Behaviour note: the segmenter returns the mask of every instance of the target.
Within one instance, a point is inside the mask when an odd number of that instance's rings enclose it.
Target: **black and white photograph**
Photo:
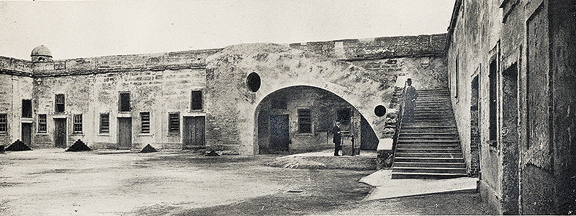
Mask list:
[[[39,216],[274,215],[576,215],[576,0],[194,0],[0,1],[0,216]]]

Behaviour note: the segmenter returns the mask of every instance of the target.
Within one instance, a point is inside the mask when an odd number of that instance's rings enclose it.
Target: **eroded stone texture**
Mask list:
[[[465,155],[470,166],[470,160],[476,156],[470,143],[479,138],[480,178],[480,191],[482,196],[497,212],[507,214],[570,214],[576,212],[574,169],[576,164],[573,159],[576,147],[573,141],[576,122],[573,117],[576,104],[574,100],[576,85],[574,81],[576,46],[574,41],[576,4],[572,1],[532,0],[486,1],[460,0],[456,2],[448,35],[448,60],[449,80],[456,119]],[[474,79],[478,79],[479,91],[478,112],[471,111],[470,106],[474,99],[470,91]],[[491,106],[495,107],[496,118],[490,118]],[[479,130],[479,137],[470,134]],[[470,126],[478,121],[478,127]],[[490,102],[491,94],[495,100]]]
[[[33,148],[54,148],[57,140],[63,140],[62,148],[70,146],[74,140],[83,139],[91,148],[138,149],[149,143],[156,148],[190,148],[190,136],[205,138],[194,149],[203,147],[238,154],[255,154],[267,141],[258,134],[258,118],[265,120],[270,110],[257,108],[265,103],[264,98],[279,90],[300,87],[315,89],[296,98],[289,119],[291,150],[304,151],[331,147],[326,128],[332,125],[337,107],[350,109],[355,141],[366,149],[374,149],[381,138],[391,136],[386,127],[396,121],[388,115],[378,116],[373,112],[376,106],[389,106],[397,76],[408,75],[422,88],[435,88],[446,84],[445,58],[443,52],[446,37],[442,35],[432,35],[320,42],[312,42],[307,45],[291,46],[268,44],[251,44],[232,46],[222,49],[200,50],[164,53],[110,56],[58,60],[30,61],[0,57],[0,113],[8,114],[7,132],[0,134],[0,140],[8,144],[22,136],[20,123],[32,124],[31,140]],[[312,121],[312,133],[305,135],[295,133],[298,128],[297,108],[311,107]],[[22,99],[32,100],[33,112],[32,118],[21,118]],[[260,88],[248,88],[246,78],[252,72],[260,78]],[[120,111],[120,94],[129,94],[129,111]],[[192,91],[201,94],[201,108],[192,108]],[[58,103],[64,103],[64,111],[57,111]],[[56,95],[64,95],[63,102],[58,102]],[[191,121],[205,126],[190,126]],[[56,128],[63,124],[60,134]],[[128,146],[121,146],[120,142],[126,142]],[[320,141],[323,145],[314,145]]]

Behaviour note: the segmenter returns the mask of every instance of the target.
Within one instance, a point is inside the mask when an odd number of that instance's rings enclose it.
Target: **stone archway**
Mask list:
[[[228,47],[211,56],[207,60],[206,80],[207,92],[207,110],[209,110],[207,122],[207,145],[216,148],[235,148],[241,154],[253,154],[258,153],[258,137],[254,122],[258,120],[256,113],[258,106],[265,97],[281,89],[297,86],[308,86],[326,90],[340,97],[352,106],[365,118],[366,122],[375,132],[379,140],[383,138],[386,118],[382,116],[377,116],[374,112],[376,106],[388,106],[394,88],[378,82],[367,77],[364,69],[348,63],[280,45],[272,44],[243,44]],[[254,81],[248,77],[258,77],[258,86],[251,86]]]
[[[269,153],[281,151],[301,152],[306,151],[313,151],[333,148],[332,137],[330,131],[336,120],[340,120],[344,131],[348,131],[355,139],[355,145],[359,145],[362,150],[376,150],[378,140],[373,130],[365,119],[355,107],[340,97],[326,90],[308,86],[293,86],[286,88],[280,89],[268,95],[259,103],[255,113],[255,129],[256,143],[260,153]]]

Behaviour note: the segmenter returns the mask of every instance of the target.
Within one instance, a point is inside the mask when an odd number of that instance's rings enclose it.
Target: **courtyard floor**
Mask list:
[[[490,214],[485,205],[480,202],[479,194],[471,192],[448,193],[366,201],[366,197],[375,188],[359,181],[363,177],[373,174],[375,170],[325,169],[295,169],[266,166],[282,155],[234,156],[227,155],[215,157],[204,156],[191,152],[160,152],[147,154],[111,151],[75,152],[65,152],[61,149],[42,149],[38,150],[0,154],[0,215],[309,215],[328,215],[347,214],[351,215],[400,214]]]

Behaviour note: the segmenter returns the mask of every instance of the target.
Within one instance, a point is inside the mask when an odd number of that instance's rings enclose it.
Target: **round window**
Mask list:
[[[376,116],[380,117],[385,115],[386,113],[386,108],[384,106],[380,105],[376,106],[374,111]]]
[[[257,73],[253,72],[249,74],[247,78],[247,85],[251,92],[257,92],[259,89],[261,85],[261,81],[260,77]]]

